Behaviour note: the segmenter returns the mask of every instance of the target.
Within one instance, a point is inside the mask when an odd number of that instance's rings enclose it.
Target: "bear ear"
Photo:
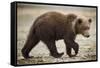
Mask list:
[[[80,25],[82,23],[82,19],[79,18],[77,21]]]
[[[91,17],[90,19],[89,17],[88,22],[91,23],[92,21]]]
[[[68,14],[67,16],[67,20],[68,22],[72,22],[78,17],[74,14]]]

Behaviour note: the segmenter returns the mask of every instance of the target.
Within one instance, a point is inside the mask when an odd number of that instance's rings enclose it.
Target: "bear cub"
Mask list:
[[[77,43],[74,41],[76,37],[76,35],[81,34],[85,37],[89,37],[90,35],[89,33],[90,25],[92,21],[90,18],[87,18],[83,16],[79,16],[74,14],[67,14],[67,15],[57,12],[48,12],[38,17],[35,21],[31,28],[25,44],[23,48],[22,49],[22,53],[23,57],[27,59],[28,58],[30,58],[29,54],[33,47],[34,48],[36,45],[40,40],[44,42],[48,48],[50,52],[50,55],[56,58],[60,58],[64,53],[65,52],[59,53],[58,53],[55,43],[56,39],[57,40],[63,39],[66,45],[66,52],[69,57],[72,57],[77,55],[79,50],[79,46],[78,43]],[[71,53],[72,47],[75,52],[75,53],[73,56]]]

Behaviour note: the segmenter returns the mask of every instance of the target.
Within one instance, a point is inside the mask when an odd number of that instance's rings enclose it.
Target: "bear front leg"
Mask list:
[[[75,55],[74,55],[75,57],[78,53],[79,49],[79,46],[75,41],[72,47],[74,50],[75,51]]]
[[[74,40],[64,40],[64,41],[66,45],[66,50],[69,57],[72,57],[77,55],[78,54],[79,46]],[[75,53],[74,55],[71,54],[72,48],[74,49]]]
[[[56,57],[54,58],[59,58],[65,53],[61,52],[63,53],[58,53],[55,43],[55,41],[48,41],[44,43],[48,44],[47,45],[47,46],[50,51],[51,56]]]

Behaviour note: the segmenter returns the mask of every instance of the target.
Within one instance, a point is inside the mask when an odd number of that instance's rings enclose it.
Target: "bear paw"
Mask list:
[[[65,53],[63,52],[61,53],[57,53],[51,54],[53,57],[58,58],[63,57],[61,56]]]

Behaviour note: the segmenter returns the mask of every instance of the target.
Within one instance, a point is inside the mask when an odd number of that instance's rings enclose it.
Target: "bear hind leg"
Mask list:
[[[33,48],[34,48],[39,41],[37,37],[35,36],[33,37],[28,37],[28,38],[23,48],[22,49],[22,53],[23,57],[27,59],[28,58],[30,58],[29,54],[32,49]]]

